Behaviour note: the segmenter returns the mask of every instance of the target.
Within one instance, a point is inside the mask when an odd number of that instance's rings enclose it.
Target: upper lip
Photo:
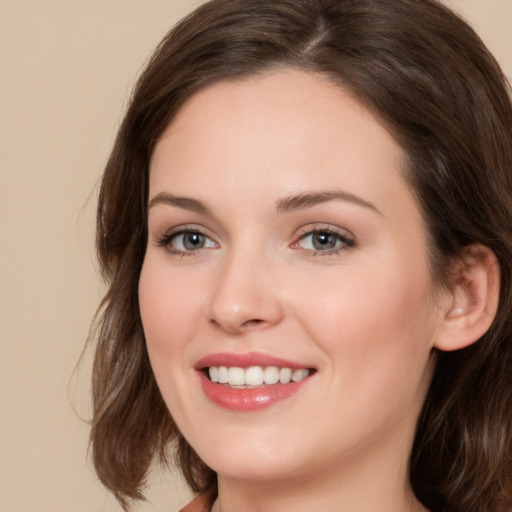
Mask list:
[[[202,357],[195,365],[195,370],[202,370],[211,366],[222,366],[247,368],[253,366],[270,366],[285,367],[293,369],[312,368],[311,366],[277,357],[267,354],[256,352],[251,352],[247,353],[215,353]]]

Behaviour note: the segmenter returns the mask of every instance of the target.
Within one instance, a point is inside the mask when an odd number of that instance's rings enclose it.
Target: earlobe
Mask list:
[[[500,271],[498,262],[495,255],[488,247],[478,244],[473,244],[466,248],[462,258],[458,261],[457,269],[451,282],[440,325],[434,341],[434,346],[440,350],[447,351],[452,351],[464,348],[477,341],[489,329],[496,315],[499,300],[500,282]]]

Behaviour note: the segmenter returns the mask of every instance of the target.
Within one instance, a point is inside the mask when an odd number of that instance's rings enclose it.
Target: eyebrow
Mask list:
[[[340,200],[349,202],[372,210],[381,215],[381,213],[374,204],[358,196],[346,191],[336,189],[336,190],[304,192],[299,194],[287,196],[279,201],[276,209],[278,213],[284,213],[308,208],[320,204],[334,200]]]
[[[205,215],[210,214],[209,210],[204,204],[197,200],[191,198],[174,196],[174,195],[164,192],[162,192],[153,197],[150,201],[148,206],[148,210],[157,205],[162,204],[166,205],[173,206]]]
[[[381,215],[381,213],[374,204],[346,191],[338,190],[303,192],[299,194],[292,195],[285,197],[278,201],[276,208],[277,213],[287,213],[293,211],[305,209],[313,206],[334,200],[340,200],[349,202],[372,210]],[[192,198],[175,196],[165,192],[161,192],[151,199],[148,206],[148,210],[157,205],[163,204],[180,208],[204,215],[211,215],[210,210],[201,202]]]

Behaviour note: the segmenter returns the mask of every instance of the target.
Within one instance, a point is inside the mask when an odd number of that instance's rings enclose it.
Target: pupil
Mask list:
[[[189,250],[192,250],[200,248],[204,245],[204,236],[198,233],[190,233],[185,236],[184,243],[185,248]]]
[[[313,245],[316,249],[321,250],[330,249],[335,246],[336,241],[332,234],[325,232],[320,232],[313,237]]]

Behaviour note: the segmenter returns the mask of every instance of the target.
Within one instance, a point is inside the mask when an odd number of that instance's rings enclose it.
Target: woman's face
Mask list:
[[[151,363],[164,400],[183,435],[206,463],[222,475],[252,479],[282,479],[344,470],[356,464],[374,463],[388,469],[405,468],[413,430],[434,369],[431,352],[442,317],[436,303],[427,258],[426,235],[418,207],[400,172],[405,155],[382,124],[342,90],[317,75],[284,69],[246,80],[218,83],[198,93],[187,102],[157,143],[150,166],[149,239],[139,287],[141,314]]]

